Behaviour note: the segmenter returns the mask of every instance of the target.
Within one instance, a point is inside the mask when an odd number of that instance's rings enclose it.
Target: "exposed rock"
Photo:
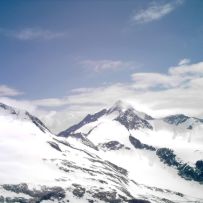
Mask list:
[[[28,203],[29,202],[30,203],[31,201],[31,200],[23,198],[24,197],[6,197],[5,200],[6,203]],[[5,201],[0,201],[2,203]]]
[[[178,167],[179,165],[178,161],[176,160],[176,156],[173,151],[174,150],[171,150],[167,148],[161,148],[157,150],[156,153],[158,157],[159,157],[161,161],[170,166],[174,166]]]
[[[98,150],[98,147],[93,144],[86,136],[81,133],[77,133],[75,134],[71,134],[67,136],[70,137],[80,140],[83,144],[96,150]]]
[[[196,165],[196,168],[202,172],[203,172],[203,160],[198,160],[195,165]]]
[[[113,169],[122,174],[126,176],[128,175],[128,171],[125,169],[116,165],[117,164],[114,164],[108,161],[105,162],[113,168]]]
[[[29,202],[38,203],[44,200],[55,199],[60,200],[64,198],[65,196],[65,191],[63,188],[59,187],[47,187],[45,186],[41,187],[41,190],[32,189],[32,190],[27,187],[29,186],[25,183],[21,183],[23,184],[18,184],[14,185],[6,184],[2,185],[2,186],[5,190],[13,192],[18,194],[20,193],[28,195],[31,197],[32,197],[29,201]],[[24,202],[25,199],[21,198],[22,199],[18,199],[18,203],[20,201],[23,203],[27,203],[26,201]],[[8,201],[11,201],[16,202],[11,199]]]
[[[187,180],[193,180],[198,182],[202,184],[203,182],[203,170],[201,170],[196,167],[195,168],[190,166],[187,164],[182,164],[178,167],[179,173],[179,175]]]
[[[138,149],[144,149],[154,151],[156,151],[156,148],[152,146],[145,144],[141,143],[140,140],[139,140],[134,137],[130,135],[129,138],[130,141],[133,146]]]
[[[133,200],[129,200],[128,203],[150,203],[150,202],[146,200],[136,199],[131,199]]]
[[[196,123],[200,122],[201,124],[203,121],[203,119],[201,119],[193,117],[189,117],[183,114],[176,114],[178,115],[173,115],[165,117],[163,120],[168,123],[172,125],[176,125],[177,126],[182,124],[186,122],[187,121],[192,119],[192,124],[189,124],[187,127],[188,130],[192,130],[193,128],[193,124]]]
[[[119,122],[123,125],[129,130],[135,129],[146,128],[150,129],[151,130],[153,129],[152,125],[146,120],[145,120],[141,118],[137,115],[135,113],[133,110],[134,109],[128,109],[125,111],[120,113],[118,117],[115,120]]]
[[[34,124],[43,132],[47,131],[50,132],[50,130],[46,127],[44,123],[36,117],[27,112],[24,114],[27,115]]]
[[[186,116],[182,114],[176,114],[178,115],[174,115],[166,117],[163,119],[164,121],[170,124],[173,124],[178,125],[183,123],[189,119],[191,117]]]
[[[82,185],[76,184],[71,184],[76,188],[73,190],[73,194],[78,197],[80,198],[84,196],[86,189],[81,186]]]
[[[48,142],[50,145],[50,146],[59,151],[62,152],[62,151],[57,143],[56,143],[52,141],[48,141]]]
[[[94,114],[93,115],[89,114],[80,122],[77,124],[72,126],[64,131],[61,132],[57,135],[60,136],[66,137],[74,132],[78,129],[82,127],[84,125],[95,121],[106,113],[108,111],[105,109],[102,110]]]
[[[124,147],[126,146],[117,141],[111,141],[104,143],[97,145],[104,150],[114,150],[125,149],[129,150],[131,148],[127,147]]]
[[[193,167],[176,159],[176,156],[173,151],[167,148],[161,148],[156,151],[156,153],[161,161],[169,166],[173,166],[174,167],[178,170],[178,174],[183,178],[187,180],[193,180],[198,182],[202,184],[203,182],[203,161],[201,160],[197,161],[196,163],[196,167]]]
[[[102,191],[95,193],[92,195],[93,197],[103,201],[106,202],[107,202],[111,203],[116,201],[118,202],[122,202],[120,201],[122,200],[118,199],[117,198],[116,192]]]
[[[2,196],[0,196],[0,203],[3,203],[4,201],[4,197]]]

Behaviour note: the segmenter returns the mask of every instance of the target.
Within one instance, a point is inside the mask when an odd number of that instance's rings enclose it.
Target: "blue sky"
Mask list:
[[[87,111],[80,110],[80,116],[86,113],[90,106],[97,106],[92,111],[102,106],[97,103],[107,104],[111,102],[97,101],[93,105],[91,101],[78,102],[96,91],[105,90],[114,87],[126,87],[125,91],[130,91],[132,87],[140,91],[145,87],[145,92],[163,89],[168,91],[172,88],[180,88],[180,83],[175,82],[178,86],[169,85],[167,77],[171,77],[169,70],[172,66],[177,68],[179,62],[184,59],[182,65],[201,63],[203,46],[203,1],[199,0],[194,1],[184,0],[159,1],[139,0],[66,0],[46,0],[42,1],[30,0],[0,1],[0,92],[1,100],[16,105],[20,103],[22,108],[39,109],[43,112],[50,107],[52,113],[58,114],[58,109],[74,114],[73,108],[79,105],[84,107]],[[157,76],[150,73],[160,73],[162,84],[155,82]],[[110,98],[112,102],[122,95]],[[123,92],[119,89],[114,89],[112,95],[117,91]],[[143,78],[143,73],[149,73]],[[198,71],[198,78],[202,76]],[[76,97],[76,101],[71,99]],[[78,117],[79,112],[75,112]]]

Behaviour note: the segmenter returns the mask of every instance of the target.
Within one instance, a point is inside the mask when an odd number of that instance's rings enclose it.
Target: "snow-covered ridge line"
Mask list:
[[[28,111],[12,107],[8,105],[1,103],[0,104],[0,117],[1,115],[4,116],[10,116],[14,118],[14,119],[25,120],[29,120],[35,124],[42,132],[50,132],[50,131],[46,126],[40,119],[35,116],[34,116],[28,112]]]
[[[192,117],[187,116],[183,114],[177,114],[168,116],[161,118],[154,118],[147,114],[139,111],[133,108],[133,106],[123,102],[119,100],[113,106],[108,109],[104,109],[94,114],[89,114],[77,124],[74,125],[59,133],[58,136],[61,136],[66,137],[70,134],[75,133],[78,129],[83,127],[85,125],[92,123],[105,116],[118,121],[129,129],[144,128],[153,129],[153,127],[150,123],[162,121],[170,125],[180,126],[183,125],[185,129],[192,129],[194,125],[196,125],[203,124],[203,119]]]

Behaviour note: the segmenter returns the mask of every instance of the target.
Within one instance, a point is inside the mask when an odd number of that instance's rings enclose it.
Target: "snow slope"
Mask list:
[[[94,120],[88,121],[84,118],[80,125],[74,125],[75,129],[70,132],[69,128],[58,135],[67,137],[67,140],[77,146],[79,139],[75,138],[74,142],[74,135],[79,133],[85,137],[98,148],[97,154],[105,159],[110,161],[128,170],[130,178],[148,186],[165,188],[171,190],[187,194],[194,197],[203,198],[203,173],[203,169],[196,166],[198,161],[203,167],[203,124],[201,119],[193,118],[181,115],[176,115],[160,119],[156,119],[144,113],[137,111],[132,107],[119,101],[110,109],[102,110],[103,114],[97,115],[88,115]],[[66,135],[66,132],[71,133]]]
[[[26,112],[11,107],[4,104],[0,104],[0,202],[27,203],[52,202],[69,202],[73,203],[98,202],[135,202],[154,203],[173,202],[177,203],[182,202],[203,202],[201,191],[202,187],[196,182],[192,184],[191,193],[184,189],[185,195],[175,188],[169,187],[179,181],[184,187],[188,188],[186,180],[179,177],[173,168],[174,178],[168,186],[163,184],[153,182],[157,178],[145,182],[139,175],[150,177],[147,173],[150,167],[149,160],[153,157],[156,161],[151,176],[158,177],[158,172],[161,178],[172,173],[158,158],[154,151],[146,145],[142,145],[143,149],[133,147],[136,143],[134,139],[129,140],[129,130],[126,126],[133,131],[131,124],[123,122],[126,115],[122,114],[122,126],[114,119],[120,115],[120,112],[114,111],[105,111],[96,115],[96,118],[90,115],[86,124],[81,125],[77,130],[66,138],[53,135],[39,119]],[[145,121],[146,117],[137,120],[131,115],[133,124],[139,125],[138,132],[144,127],[145,123],[147,127],[146,132],[152,131],[151,126]],[[112,139],[120,141],[111,143]],[[148,116],[147,119],[152,120]],[[80,130],[84,132],[80,134]]]

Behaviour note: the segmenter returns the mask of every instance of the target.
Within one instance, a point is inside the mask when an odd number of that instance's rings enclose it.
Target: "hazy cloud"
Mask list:
[[[146,8],[136,12],[132,18],[133,21],[137,23],[146,23],[158,20],[162,18],[170,13],[174,10],[181,4],[184,2],[182,1],[178,0],[180,1],[174,1],[176,2],[171,1],[170,3],[163,4],[159,4],[154,2],[147,6],[149,7]]]
[[[32,40],[50,40],[60,38],[65,36],[65,33],[63,32],[57,32],[49,30],[38,28],[26,28],[19,30],[12,30],[8,29],[0,28],[0,34],[9,37],[16,38],[16,39],[25,41]]]
[[[174,76],[165,74],[155,73],[136,73],[132,75],[132,78],[135,83],[134,82],[134,87],[137,89],[147,89],[157,87],[161,88],[165,88],[174,87],[179,85],[183,82],[183,78],[177,77],[179,76]]]
[[[178,64],[178,65],[182,66],[180,65],[185,65],[190,63],[190,59],[186,58],[185,58],[181,60],[180,61]]]
[[[132,66],[132,63],[131,62],[127,62],[119,60],[85,60],[79,63],[81,64],[86,68],[93,70],[97,72],[108,70],[117,70],[123,68],[128,68]]]
[[[5,85],[0,85],[0,96],[16,96],[21,94],[23,93],[13,88],[9,87]]]

